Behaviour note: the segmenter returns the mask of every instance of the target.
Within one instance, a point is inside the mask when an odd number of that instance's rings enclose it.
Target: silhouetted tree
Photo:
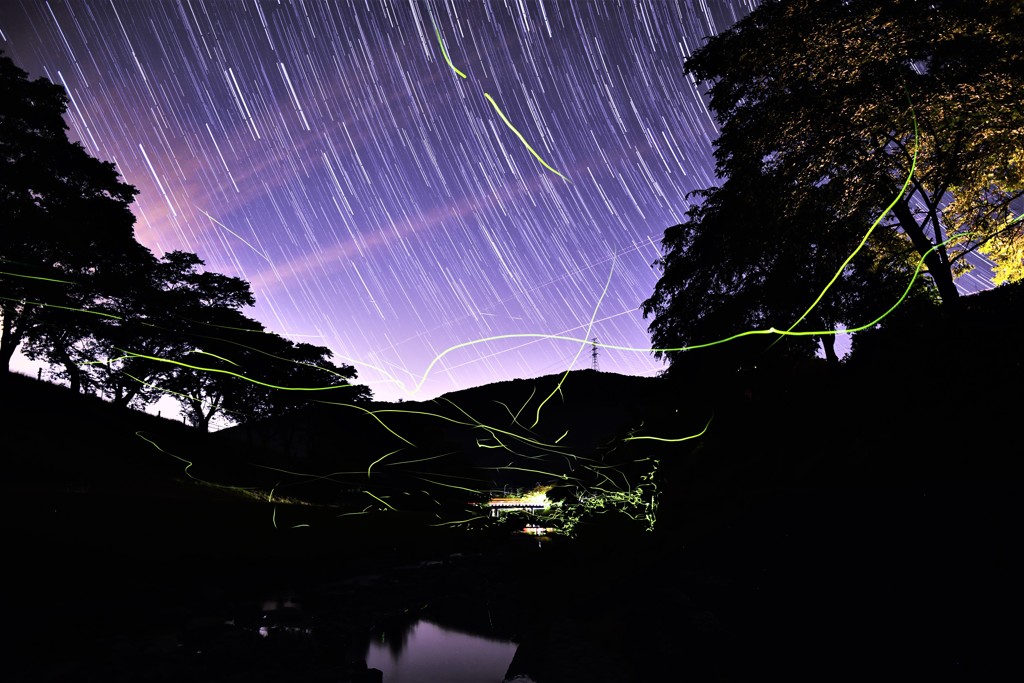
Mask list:
[[[788,198],[786,181],[760,168],[731,176],[721,187],[695,193],[703,200],[688,211],[686,222],[666,230],[663,242],[666,255],[658,262],[663,274],[643,308],[645,316],[655,316],[650,328],[657,356],[677,360],[679,355],[665,350],[711,343],[749,331],[786,330],[803,318],[793,331],[809,336],[789,337],[775,351],[796,357],[812,355],[815,340],[820,343],[827,361],[837,363],[833,332],[838,326],[853,327],[872,322],[898,301],[913,279],[912,248],[890,232],[877,231],[848,265],[842,266],[855,251],[872,221],[869,215],[834,204],[836,187],[828,182]],[[735,366],[760,356],[775,339],[748,337],[717,349],[701,348],[698,362],[707,370],[719,360]],[[910,290],[915,297],[927,296],[919,279]]]
[[[337,365],[331,361],[333,353],[329,348],[305,343],[295,343],[277,334],[266,332],[255,340],[249,359],[252,374],[263,382],[276,387],[268,391],[260,385],[250,384],[251,390],[256,393],[258,401],[250,401],[246,419],[250,419],[282,415],[307,405],[311,399],[343,403],[364,403],[372,397],[368,387],[351,384],[356,377],[356,369],[347,365]]]
[[[689,212],[687,222],[666,232],[662,279],[643,310],[655,316],[651,329],[657,346],[672,347],[734,333],[761,322],[787,326],[810,292],[825,284],[873,221],[895,199],[908,176],[911,182],[835,292],[839,297],[811,311],[825,327],[848,318],[874,296],[881,302],[892,286],[891,269],[906,273],[905,245],[924,258],[925,272],[944,303],[959,299],[953,277],[969,268],[965,255],[977,249],[996,261],[997,276],[1008,281],[1024,277],[1024,221],[1013,222],[1011,203],[1024,194],[1024,119],[1017,94],[1024,89],[1024,4],[1010,0],[940,0],[924,3],[907,0],[769,0],[728,31],[711,39],[685,63],[686,73],[709,85],[710,105],[721,127],[715,150],[718,177],[726,180],[723,188],[704,192],[704,205]],[[755,197],[759,182],[766,197]]]
[[[345,403],[356,403],[368,400],[371,394],[366,387],[351,385],[357,373],[351,366],[338,366],[330,362],[331,352],[328,348],[294,343],[272,332],[265,331],[259,323],[229,309],[220,309],[215,312],[206,311],[202,320],[193,320],[188,333],[196,345],[173,361],[173,373],[160,383],[177,399],[190,423],[204,431],[208,430],[213,419],[219,416],[238,423],[285,414],[303,405],[312,398]]]
[[[294,343],[272,332],[241,311],[256,303],[249,284],[243,279],[203,270],[203,261],[193,253],[177,251],[168,253],[155,264],[146,285],[103,337],[95,337],[83,355],[109,359],[104,363],[86,364],[92,381],[116,403],[142,405],[170,394],[180,405],[189,422],[205,431],[218,416],[237,422],[282,414],[304,403],[307,396],[330,394],[332,400],[348,402],[368,399],[368,388],[349,384],[357,376],[354,367],[330,363],[331,351],[325,347]],[[325,387],[336,387],[338,391],[324,392]]]
[[[223,414],[238,422],[283,413],[304,403],[296,397],[313,393],[297,390],[333,388],[345,393],[344,402],[367,400],[371,392],[348,383],[357,375],[352,367],[330,363],[330,349],[284,340],[241,312],[255,303],[249,282],[206,270],[197,255],[176,250],[157,259],[134,239],[134,217],[129,208],[137,191],[120,180],[113,164],[92,158],[80,144],[69,142],[63,117],[68,101],[63,89],[44,79],[31,80],[0,52],[0,338],[0,361],[5,371],[15,350],[24,343],[25,354],[56,366],[52,373],[68,381],[74,390],[97,390],[119,405],[144,406],[170,391],[194,425],[207,430],[211,419]]]
[[[165,359],[178,358],[196,348],[202,340],[193,329],[204,315],[216,315],[220,309],[235,311],[255,303],[249,285],[240,279],[202,270],[203,262],[195,253],[172,251],[153,261],[137,281],[129,297],[118,299],[111,304],[118,317],[104,326],[102,333],[81,340],[75,348],[83,375],[110,400],[118,405],[140,407],[150,404],[165,394],[159,383],[174,374],[174,366]]]
[[[73,355],[62,353],[112,318],[104,308],[113,297],[122,296],[137,267],[144,267],[151,254],[134,239],[134,217],[129,208],[137,189],[122,182],[113,164],[92,158],[80,144],[69,142],[63,117],[68,99],[62,88],[42,78],[33,80],[0,52],[0,266],[0,318],[0,367],[7,370],[14,352],[23,341],[32,339],[34,353],[63,367],[72,386],[77,388],[83,383]]]

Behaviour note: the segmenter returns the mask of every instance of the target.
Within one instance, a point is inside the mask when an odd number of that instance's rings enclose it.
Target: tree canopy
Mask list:
[[[879,308],[900,278],[910,276],[907,263],[923,257],[926,279],[944,303],[957,301],[955,277],[972,267],[966,255],[978,251],[994,261],[997,281],[1024,278],[1024,226],[1011,209],[1024,193],[1024,119],[1018,97],[1024,86],[1024,5],[1008,0],[914,2],[910,0],[791,0],[766,2],[731,29],[711,39],[685,63],[685,70],[708,87],[709,103],[721,129],[715,144],[716,172],[723,186],[699,193],[704,203],[690,210],[686,223],[666,233],[662,278],[643,311],[654,318],[651,329],[655,346],[674,349],[702,338],[701,322],[720,318],[719,334],[764,322],[786,330],[833,278],[877,217],[884,219],[804,325],[870,321],[863,304],[874,299]],[[785,292],[769,290],[772,281],[784,286]]]
[[[0,53],[0,216],[4,217],[0,238],[0,314],[3,323],[0,338],[0,362],[5,370],[20,342],[34,335],[38,340],[45,336],[65,337],[73,326],[80,329],[99,322],[104,297],[113,294],[126,283],[133,268],[152,256],[134,237],[134,216],[129,209],[137,190],[121,180],[113,164],[92,158],[80,144],[69,142],[63,117],[68,100],[62,88],[44,79],[28,80],[28,75]],[[82,316],[72,322],[66,313],[88,307],[100,315]]]
[[[353,367],[333,364],[329,348],[294,343],[270,331],[241,311],[256,304],[247,281],[207,270],[198,255],[176,250],[157,258],[135,240],[131,205],[138,191],[121,180],[113,164],[92,158],[80,144],[69,141],[63,117],[68,101],[63,89],[42,78],[33,80],[0,52],[0,366],[5,372],[16,349],[51,365],[51,375],[67,381],[74,391],[94,391],[123,406],[143,407],[168,394],[177,399],[188,421],[205,431],[219,414],[238,422],[284,413],[301,405],[313,390],[338,389],[330,399],[348,402],[368,400],[370,390],[349,384],[357,376]]]

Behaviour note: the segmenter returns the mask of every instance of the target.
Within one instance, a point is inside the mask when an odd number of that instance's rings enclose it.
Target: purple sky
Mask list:
[[[379,399],[428,398],[458,388],[591,366],[590,344],[532,338],[513,338],[461,347],[430,365],[444,350],[484,338],[515,334],[559,335],[638,349],[599,351],[601,370],[650,375],[664,367],[648,353],[647,323],[638,310],[659,277],[652,267],[664,229],[682,220],[688,191],[713,185],[711,151],[716,129],[693,81],[682,74],[683,60],[708,37],[730,26],[756,6],[754,0],[611,2],[528,1],[458,2],[118,0],[7,0],[0,5],[0,46],[21,68],[65,86],[72,97],[67,117],[72,133],[94,156],[115,162],[128,182],[138,187],[136,235],[157,254],[178,248],[197,252],[210,269],[248,279],[258,300],[253,316],[283,336],[332,348],[338,361],[352,364]],[[456,73],[444,60],[434,27],[442,36]]]

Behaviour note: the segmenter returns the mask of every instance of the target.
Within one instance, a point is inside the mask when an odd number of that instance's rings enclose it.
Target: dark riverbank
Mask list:
[[[6,611],[9,621],[7,681],[187,680],[192,681],[357,680],[370,637],[418,618],[522,643],[511,671],[549,682],[658,680],[668,671],[682,680],[741,681],[783,674],[790,680],[906,680],[993,680],[1017,670],[1012,612],[1018,606],[1020,493],[1014,486],[988,485],[785,491],[757,502],[719,531],[683,544],[661,537],[591,534],[574,543],[537,544],[533,539],[459,536],[431,545],[396,533],[390,540],[331,536],[281,544],[269,536],[247,539],[244,550],[225,537],[222,554],[200,555],[171,546],[161,553],[130,548],[105,553],[85,545],[48,546],[29,538],[10,559],[15,570]]]
[[[1024,341],[1019,288],[992,293],[990,312],[971,299],[959,314],[934,313],[864,336],[858,353],[834,373],[819,366],[762,369],[682,394],[679,386],[663,388],[645,426],[653,434],[692,435],[712,411],[715,419],[704,438],[659,448],[657,520],[653,534],[621,516],[602,515],[579,527],[577,538],[542,545],[499,528],[470,530],[447,526],[422,510],[360,512],[368,499],[333,482],[338,501],[313,505],[280,494],[280,474],[246,464],[275,454],[235,451],[172,422],[124,410],[22,377],[6,377],[2,519],[8,585],[5,681],[187,680],[191,681],[358,680],[369,637],[418,618],[521,642],[511,670],[543,683],[675,680],[1017,680],[1023,672],[1016,656],[1024,570],[1020,537],[1024,474],[1019,431]],[[971,349],[971,364],[951,364],[946,348]],[[635,441],[614,443],[617,453],[650,446]],[[594,392],[637,407],[637,396]]]

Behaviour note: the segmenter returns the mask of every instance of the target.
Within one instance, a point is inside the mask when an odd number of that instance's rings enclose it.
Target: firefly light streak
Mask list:
[[[620,486],[600,470],[608,467],[591,458],[565,452],[558,444],[568,430],[554,444],[547,444],[535,438],[483,423],[449,400],[445,400],[467,419],[462,421],[437,413],[396,408],[370,409],[347,404],[337,404],[357,408],[370,415],[388,432],[415,448],[414,444],[390,428],[380,416],[390,414],[405,414],[427,419],[438,419],[472,429],[478,428],[487,431],[495,441],[492,445],[477,441],[478,448],[501,449],[518,458],[541,459],[550,455],[561,455],[578,463],[583,471],[590,471],[616,488],[610,489],[555,470],[512,464],[480,468],[486,470],[533,473],[551,480],[574,481],[581,491],[576,504],[569,504],[549,511],[547,521],[558,524],[563,533],[571,534],[582,518],[611,510],[615,510],[646,524],[646,528],[653,529],[656,518],[657,501],[655,476],[658,460],[654,461],[654,468],[642,476],[643,483],[638,487]],[[749,330],[723,339],[669,351],[690,351],[725,343],[731,340],[755,334],[770,334],[779,337],[833,334],[837,331],[794,331],[794,327],[816,307],[856,254],[866,243],[871,233],[907,188],[914,169],[913,162],[910,173],[899,194],[872,225],[853,253],[844,262],[839,271],[799,320],[788,329]],[[271,389],[309,391],[317,388],[283,387],[264,383],[231,371],[202,367],[128,352],[129,355],[167,362],[196,370],[226,373]],[[712,424],[710,419],[700,432],[677,438],[632,433],[622,439],[623,443],[645,440],[666,443],[679,443],[701,438]],[[872,327],[891,313],[904,301],[920,273],[926,254],[919,259],[916,269],[902,296],[875,320],[849,329],[844,333],[851,333]],[[426,484],[480,494],[482,490],[439,481],[436,476],[414,475]],[[542,451],[539,456],[529,456],[514,450],[500,437],[507,437]],[[551,393],[538,403],[535,420],[528,433],[539,424],[541,409],[561,388],[567,377],[567,372],[560,379]],[[366,469],[367,487],[371,479],[373,467],[404,450],[399,448],[374,459]],[[485,515],[456,520],[442,520],[441,525],[464,525],[488,520]],[[366,487],[361,491],[391,512],[398,509]],[[522,428],[517,419],[536,394],[535,388],[526,402],[515,414],[505,406],[511,418],[511,425]],[[591,323],[596,317],[611,278],[611,272],[591,316]],[[300,475],[304,478],[324,479],[323,475]],[[453,348],[440,353],[430,367]],[[435,459],[441,455],[417,459],[413,462]],[[572,341],[587,344],[586,336]],[[272,524],[277,528],[275,507]],[[486,341],[476,340],[459,346]],[[217,357],[235,366],[229,359]],[[931,248],[937,249],[945,242]]]
[[[492,106],[506,126],[515,134],[530,153],[546,168],[567,181],[569,180],[561,173],[549,165],[534,149],[520,132],[508,119],[492,96],[488,93],[484,91],[484,97]],[[445,60],[452,70],[463,79],[468,79],[466,74],[454,66],[445,48],[439,31],[435,28],[440,46]]]
[[[537,377],[567,369],[556,338],[511,336],[525,332],[556,332],[567,338],[582,337],[586,296],[598,287],[593,271],[610,252],[620,257],[596,336],[639,351],[650,343],[638,304],[654,289],[660,234],[687,212],[687,193],[714,185],[712,142],[718,132],[699,85],[683,73],[682,64],[708,37],[726,30],[756,7],[755,0],[518,3],[450,2],[385,3],[254,0],[259,10],[233,3],[122,2],[0,2],[0,48],[31,75],[65,85],[69,94],[68,133],[97,158],[113,161],[124,180],[140,189],[135,205],[138,239],[158,255],[176,249],[197,253],[211,269],[251,281],[257,301],[254,318],[287,338],[314,338],[354,367],[380,400],[426,396],[515,377]],[[647,353],[602,356],[603,371],[651,376],[664,366]],[[516,125],[538,150],[557,150],[559,171],[574,182],[559,182],[521,142],[510,143],[503,118]],[[476,338],[526,342],[464,346],[456,364],[447,356],[427,373],[421,370],[443,350]]]
[[[916,167],[917,158],[919,150],[919,140],[917,120],[913,110],[913,103],[910,101],[911,107],[910,113],[913,122],[914,138],[914,147],[911,161],[911,165],[906,178],[897,195],[872,224],[856,247],[839,267],[834,275],[811,304],[785,332],[791,333],[820,303],[830,289],[839,279],[847,267],[867,243],[871,235],[884,218],[905,195],[912,181]],[[908,102],[911,96],[907,92]]]
[[[516,464],[480,468],[485,470],[532,473],[548,479],[575,482],[580,492],[576,504],[564,503],[549,510],[545,519],[570,536],[582,518],[615,510],[645,524],[647,529],[654,529],[657,505],[655,475],[656,467],[643,475],[644,483],[639,486],[620,485],[601,471],[608,468],[618,472],[618,467],[604,465],[590,457],[570,453],[557,444],[567,435],[568,429],[553,443],[549,444],[530,436],[483,423],[452,401],[444,399],[467,419],[459,420],[438,413],[397,408],[369,409],[359,405],[331,402],[322,403],[357,409],[373,417],[382,429],[414,448],[414,444],[391,428],[382,417],[391,414],[413,415],[423,419],[438,419],[470,429],[482,429],[492,436],[494,444],[477,443],[480,448],[502,449],[517,459],[541,460],[552,455],[561,456],[579,465],[581,472],[590,472],[615,487],[611,489],[584,481],[580,476],[570,476],[556,469],[544,469]],[[227,374],[272,390],[291,391],[316,391],[345,388],[341,386],[317,387],[291,387],[269,384],[234,371],[200,366],[120,349],[125,358],[138,357],[199,371]],[[820,336],[828,331],[769,330],[749,330],[724,339],[673,350],[689,351],[725,343],[731,340],[754,334],[772,334],[782,336]],[[621,442],[649,441],[676,444],[700,438],[712,424],[710,419],[700,432],[677,438],[629,433]],[[368,465],[363,493],[381,505],[384,510],[395,511],[396,507],[369,489],[373,467],[404,450],[399,448],[377,458]],[[847,334],[872,327],[896,309],[909,293],[926,257],[922,256],[904,293],[890,308],[873,321],[848,329]],[[426,484],[482,495],[487,490],[438,481],[438,475],[411,474]],[[535,421],[527,431],[530,435],[539,422],[541,407],[560,390],[567,377],[568,372],[559,379],[554,390],[538,403]],[[490,518],[482,514],[471,517],[441,521],[439,525],[456,526],[487,522]],[[150,439],[138,433],[140,437],[162,452],[186,464],[185,474],[196,481],[200,481],[189,472],[192,462],[166,451]],[[537,395],[536,388],[515,414],[505,406],[511,419],[510,426],[522,428],[517,419]],[[539,455],[531,456],[513,450],[501,437],[541,450]],[[297,482],[328,479],[334,481],[333,476],[277,471],[297,475]],[[442,458],[452,453],[424,457],[395,464],[408,464]],[[250,492],[252,488],[202,482],[230,490]],[[232,359],[196,349],[199,354],[208,355],[236,367]],[[596,318],[608,281],[592,313],[591,320]],[[277,528],[277,506],[272,511],[272,525]],[[580,339],[564,338],[585,345],[586,337]],[[310,525],[297,523],[292,529]],[[814,302],[819,304],[824,293]],[[640,349],[648,353],[654,349]]]
[[[678,349],[651,349],[638,304],[655,286],[656,240],[685,213],[688,192],[714,185],[711,142],[718,133],[698,85],[683,74],[682,63],[707,37],[728,28],[754,8],[754,0],[611,3],[416,3],[390,8],[355,2],[257,2],[258,13],[227,3],[131,3],[55,1],[0,5],[0,47],[29,73],[66,85],[73,106],[67,117],[71,133],[93,156],[114,161],[125,180],[141,189],[135,205],[139,240],[158,253],[179,249],[198,253],[215,270],[251,281],[258,303],[254,317],[287,337],[318,337],[384,399],[432,394],[503,379],[559,373],[578,359],[593,330],[619,344],[600,343],[603,370],[649,375],[661,368],[650,351],[695,351],[749,335],[790,336],[836,334],[785,329],[752,330]],[[633,487],[617,469],[560,445],[573,425],[558,425],[554,444],[536,436],[543,405],[535,390],[504,425],[484,424],[462,409],[455,418],[437,412],[385,410],[325,399],[318,403],[363,413],[382,436],[405,445],[365,454],[366,471],[325,474],[284,473],[297,483],[360,476],[366,488],[383,472],[403,470],[429,487],[485,493],[429,470],[455,454],[424,451],[392,425],[394,416],[443,422],[481,434],[480,447],[509,455],[509,466],[543,473],[547,462],[569,461],[587,511],[626,507],[642,519],[653,518],[655,457],[648,478]],[[478,65],[469,70],[483,98],[439,83],[438,55],[461,80],[471,80],[452,60],[439,27]],[[610,252],[619,265],[597,303],[614,314],[599,322],[579,315],[598,284],[591,275]],[[706,434],[709,424],[695,435],[631,434],[621,440],[634,448],[665,448]],[[510,121],[522,122],[551,149],[554,129],[564,175],[542,159]],[[335,387],[276,387],[240,373],[151,357],[178,367],[223,372],[272,390],[316,392]],[[367,490],[371,505],[351,515],[401,506]],[[494,113],[524,146],[505,149]],[[50,305],[54,308],[121,319],[105,312]],[[907,293],[886,312],[851,332],[873,326],[902,302]],[[578,351],[569,363],[557,349],[568,343]],[[468,374],[447,362],[457,351]],[[528,343],[510,352],[499,347],[517,339]],[[480,515],[440,523],[476,523]],[[552,480],[568,476],[552,464]],[[536,410],[530,429],[521,416]]]
[[[551,480],[574,481],[580,486],[581,493],[577,505],[567,505],[549,513],[549,522],[557,520],[562,531],[570,534],[582,517],[614,509],[638,520],[642,517],[648,528],[654,528],[656,505],[654,470],[644,476],[651,491],[646,495],[640,487],[620,487],[600,470],[606,467],[593,459],[565,452],[558,444],[568,430],[551,445],[532,437],[483,423],[449,400],[450,404],[467,419],[459,420],[437,413],[392,408],[371,410],[357,405],[338,403],[334,405],[355,408],[373,417],[384,430],[415,448],[415,444],[391,429],[380,416],[390,414],[410,414],[426,419],[438,419],[472,429],[479,428],[489,432],[495,444],[478,443],[478,447],[501,449],[518,458],[540,459],[552,454],[570,458],[580,464],[582,470],[592,472],[618,488],[610,489],[595,484],[588,486],[580,477],[570,476],[563,472],[513,464],[484,468],[489,470],[534,473]],[[273,390],[302,391],[317,391],[344,387],[288,387],[266,383],[233,371],[207,367],[121,350],[125,358],[138,357],[199,371],[227,374]],[[788,330],[749,330],[724,339],[672,350],[689,351],[725,343],[730,340],[754,334],[772,334],[782,336],[822,335],[827,331],[794,331],[792,327]],[[677,438],[631,434],[622,439],[623,443],[643,440],[667,443],[679,443],[699,438],[706,433],[711,424],[711,419],[699,433]],[[904,293],[891,307],[874,320],[861,326],[849,328],[848,333],[872,327],[896,309],[905,298],[919,275],[926,256],[922,256]],[[436,476],[414,475],[426,484],[480,494],[482,490],[439,481]],[[500,437],[506,437],[541,450],[541,456],[528,456],[513,450]],[[549,399],[559,392],[567,377],[567,373],[561,377],[554,390],[538,403],[535,420],[528,433],[540,422],[540,410]],[[166,451],[153,441],[139,433],[140,437],[162,452],[186,464],[184,474],[198,481],[189,471],[194,463]],[[537,394],[535,388],[524,404],[515,414],[505,405],[511,419],[511,426],[522,428],[517,419]],[[402,451],[397,449],[377,458],[366,469],[367,486],[372,476],[372,468]],[[486,516],[479,515],[470,518],[442,521],[442,525],[460,525],[488,520]],[[394,506],[367,488],[361,491],[389,511],[397,510]],[[611,278],[611,272],[591,316],[591,322],[596,316]],[[238,368],[231,359],[197,349],[193,352],[216,358]],[[295,474],[302,480],[327,479],[332,475]],[[405,461],[401,464],[426,461],[450,455],[444,454]],[[250,491],[244,487],[211,484],[235,491]],[[586,337],[579,339],[563,338],[584,345],[588,342]],[[821,293],[809,309],[808,313],[820,302],[825,292]],[[276,505],[272,515],[273,526],[277,528]],[[70,309],[86,313],[96,313],[85,309]],[[436,357],[436,362],[452,348]],[[477,340],[459,346],[487,341]],[[309,526],[300,523],[292,528]],[[881,216],[870,228],[877,226]],[[237,344],[245,348],[254,349],[246,345]],[[653,349],[640,349],[649,353]],[[860,246],[866,242],[867,234]]]
[[[697,85],[682,74],[681,63],[706,37],[726,29],[753,9],[753,1],[601,3],[385,3],[255,0],[260,12],[232,3],[116,2],[53,0],[49,3],[0,3],[0,48],[33,77],[45,76],[69,91],[68,133],[97,158],[114,161],[124,180],[140,189],[134,206],[139,241],[159,255],[177,249],[198,253],[210,269],[252,282],[259,322],[288,338],[315,338],[352,366],[381,400],[411,399],[408,387],[437,352],[463,341],[531,331],[578,333],[584,326],[578,303],[599,286],[594,270],[610,252],[620,258],[604,309],[613,315],[594,325],[598,336],[640,349],[648,337],[638,303],[653,289],[657,239],[687,208],[682,197],[713,182],[711,144],[716,132]],[[416,394],[430,399],[448,391],[515,377],[534,377],[564,370],[567,359],[540,336],[514,348],[468,346],[457,364],[439,363]],[[651,375],[662,363],[639,352],[602,359],[604,371]]]

